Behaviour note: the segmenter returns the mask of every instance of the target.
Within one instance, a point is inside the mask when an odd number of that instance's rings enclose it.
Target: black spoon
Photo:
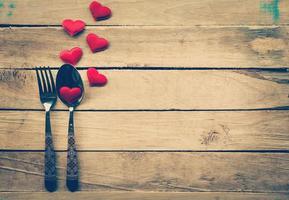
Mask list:
[[[56,87],[58,95],[60,99],[64,104],[68,106],[70,114],[69,115],[68,139],[67,160],[67,171],[66,182],[67,188],[71,191],[76,191],[78,188],[79,176],[78,161],[75,142],[74,133],[74,124],[73,115],[75,107],[79,105],[83,98],[84,92],[83,82],[79,73],[74,66],[68,64],[64,64],[59,70],[57,74],[56,83]],[[70,90],[66,88],[73,88],[78,91],[80,90],[80,94],[69,99],[63,94],[63,90]],[[62,88],[67,87],[64,89]]]

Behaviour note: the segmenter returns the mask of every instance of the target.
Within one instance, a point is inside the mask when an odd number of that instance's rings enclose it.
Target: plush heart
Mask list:
[[[65,87],[61,87],[59,91],[61,98],[68,102],[69,103],[73,103],[78,100],[79,97],[81,96],[82,92],[80,88],[78,87],[71,88],[64,86]]]
[[[83,20],[78,20],[74,21],[70,19],[65,19],[62,23],[62,25],[64,29],[70,36],[74,36],[83,31],[85,27],[85,22],[81,21]]]
[[[101,74],[94,68],[89,68],[87,71],[87,75],[89,82],[90,86],[102,86],[106,84],[107,83],[107,79],[105,75]]]
[[[88,33],[86,40],[87,38],[87,42],[90,48],[93,53],[104,50],[109,46],[109,42],[106,39],[98,37],[98,36],[92,33],[90,33],[89,35]]]
[[[81,58],[83,54],[82,49],[78,47],[75,47],[70,50],[63,50],[60,54],[60,58],[66,63],[73,64],[71,65],[76,65]]]
[[[95,20],[102,20],[106,19],[110,17],[112,12],[111,12],[110,8],[106,7],[107,6],[102,6],[99,2],[95,1],[94,1],[90,4],[89,8],[91,12],[91,13]]]

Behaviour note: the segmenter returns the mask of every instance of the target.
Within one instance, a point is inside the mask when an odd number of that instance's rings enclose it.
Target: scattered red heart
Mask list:
[[[85,29],[85,22],[81,21],[83,20],[78,20],[74,21],[70,19],[65,19],[64,21],[63,19],[62,25],[64,29],[70,36],[74,36],[81,32]]]
[[[89,68],[87,71],[87,75],[89,82],[90,86],[102,86],[106,84],[107,83],[107,79],[105,75],[101,74],[94,68]]]
[[[93,53],[104,50],[109,47],[109,42],[104,38],[98,36],[95,34],[89,33],[86,38],[88,45]],[[89,6],[91,13],[95,20],[101,20],[109,18],[112,14],[111,9],[107,7],[96,1],[93,1]],[[86,25],[84,21],[78,20],[65,19],[62,23],[64,29],[70,36],[74,36],[80,33],[84,30]],[[83,54],[82,49],[78,47],[75,47],[70,50],[64,50],[60,53],[59,57],[66,63],[74,65],[78,63],[81,58]],[[101,74],[94,68],[89,68],[87,71],[87,75],[89,82],[90,86],[102,86],[106,84],[108,80],[105,75]],[[77,100],[77,99],[81,94],[81,89],[77,87],[73,88],[66,87],[62,87],[59,92],[61,97],[68,102],[71,103]]]
[[[81,96],[82,92],[80,88],[78,87],[71,88],[69,87],[63,86],[65,87],[61,87],[59,91],[61,98],[65,100],[65,101],[69,103],[73,103],[78,100],[79,97]]]
[[[106,19],[110,17],[112,13],[110,9],[111,8],[105,7],[107,6],[102,6],[99,2],[95,1],[94,1],[90,4],[89,8],[91,12],[91,13],[95,20],[102,20]]]
[[[104,50],[109,46],[109,42],[105,39],[98,36],[95,34],[91,33],[87,35],[86,39],[88,44],[90,48],[93,53]]]
[[[63,50],[60,54],[60,58],[64,61],[62,62],[68,63],[74,65],[76,65],[81,58],[83,54],[82,49],[78,47],[75,47],[70,50]]]

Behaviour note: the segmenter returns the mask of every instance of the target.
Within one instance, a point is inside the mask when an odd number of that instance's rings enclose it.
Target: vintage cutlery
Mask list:
[[[78,180],[79,176],[78,171],[78,161],[75,142],[74,131],[74,125],[73,114],[75,107],[79,105],[83,98],[84,90],[83,83],[81,77],[76,68],[69,64],[64,64],[59,70],[57,74],[56,83],[57,92],[59,97],[64,104],[68,106],[69,110],[69,115],[68,138],[67,161],[67,173],[66,180],[67,188],[71,191],[76,191],[78,188]]]
[[[47,190],[51,192],[56,190],[57,186],[56,167],[56,157],[53,145],[52,134],[51,130],[50,117],[50,112],[51,108],[55,105],[57,99],[57,95],[53,78],[51,71],[49,67],[42,67],[44,68],[38,67],[40,68],[36,68],[36,73],[38,84],[40,100],[43,105],[45,109],[46,120],[45,121],[45,177],[44,181],[45,187]]]

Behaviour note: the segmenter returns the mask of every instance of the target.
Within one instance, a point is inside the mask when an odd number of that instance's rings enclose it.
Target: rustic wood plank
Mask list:
[[[277,192],[288,192],[288,180],[289,182],[288,170],[289,154],[267,153],[260,154],[250,153],[162,153],[121,152],[117,153],[103,152],[81,152],[79,155],[81,171],[81,190],[86,191],[149,191],[154,192],[163,191],[173,192],[216,191]],[[0,152],[0,190],[5,192],[12,191],[44,191],[43,184],[43,153],[11,152]],[[65,185],[66,153],[61,151],[58,155],[59,191],[66,190]]]
[[[87,81],[86,70],[80,70],[85,83],[85,97],[82,104],[77,108],[81,110],[86,109],[100,110],[113,109],[119,110],[128,109],[234,109],[249,109],[279,107],[288,106],[289,102],[289,97],[288,72],[274,72],[250,71],[196,70],[180,70],[176,71],[158,70],[136,70],[132,71],[126,70],[116,70],[102,71],[109,77],[109,82],[107,86],[103,87],[89,87]],[[0,108],[9,109],[43,109],[39,99],[35,71],[31,70],[0,70],[0,90],[3,92],[0,99]],[[67,109],[59,100],[55,108],[60,109]]]
[[[56,200],[54,199],[63,200],[77,200],[81,199],[92,200],[98,199],[107,200],[136,200],[134,199],[143,200],[148,200],[152,199],[163,200],[186,200],[191,199],[214,200],[228,200],[232,199],[237,200],[270,200],[274,199],[283,200],[288,199],[288,193],[256,193],[234,192],[88,192],[83,192],[72,193],[68,192],[58,192],[54,193],[38,192],[4,192],[0,193],[0,197],[3,200],[21,200],[25,199],[34,200]]]
[[[118,67],[122,66],[143,67],[155,66],[158,67],[199,67],[203,68],[212,67],[222,68],[226,67],[239,68],[266,67],[277,68],[281,66],[289,66],[289,58],[288,27],[156,27],[108,27],[88,28],[84,34],[80,35],[77,39],[69,37],[61,28],[4,28],[0,29],[0,53],[1,67],[9,68],[10,67],[29,67],[41,65],[57,66],[61,65],[61,61],[58,57],[60,51],[64,49],[69,49],[75,46],[81,46],[84,51],[84,55],[78,66],[83,66]],[[85,39],[85,35],[90,32],[94,32],[108,39],[111,43],[110,48],[103,52],[92,54],[87,46]]]
[[[258,111],[256,112],[79,112],[75,113],[75,127],[77,146],[79,150],[197,150],[270,150],[287,150],[289,145],[289,111]],[[44,113],[27,111],[23,112],[11,111],[2,111],[0,114],[0,149],[27,150],[44,150]],[[56,150],[66,150],[67,140],[68,114],[64,112],[53,112],[52,117],[53,138]],[[13,139],[17,137],[17,142]]]
[[[248,24],[252,25],[269,24],[288,24],[289,16],[288,8],[289,4],[286,0],[277,1],[263,0],[245,0],[241,1],[237,0],[170,0],[169,2],[161,0],[146,0],[148,1],[136,0],[132,1],[128,0],[101,0],[102,3],[110,7],[113,11],[113,16],[111,19],[99,22],[95,22],[88,11],[88,5],[93,0],[74,0],[72,4],[69,0],[56,1],[58,0],[45,1],[31,0],[14,0],[13,8],[9,5],[10,1],[4,0],[4,5],[1,10],[0,21],[1,24],[38,24],[59,25],[64,18],[79,18],[85,20],[90,25],[179,25],[183,26],[194,25],[239,25]]]

